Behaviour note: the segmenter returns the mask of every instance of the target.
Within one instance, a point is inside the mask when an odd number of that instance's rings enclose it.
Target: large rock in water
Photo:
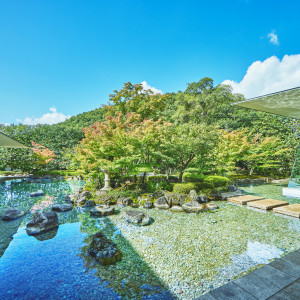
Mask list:
[[[112,207],[105,205],[99,205],[94,207],[90,210],[90,214],[91,216],[100,217],[106,216],[114,214],[115,211],[114,207]]]
[[[184,210],[184,211],[190,213],[196,213],[200,211],[203,211],[205,208],[205,206],[201,204],[197,201],[191,201],[186,203],[182,206]]]
[[[165,196],[169,205],[171,206],[175,206],[184,204],[186,201],[186,195],[182,194],[174,193],[176,194],[169,193],[165,193]]]
[[[156,208],[163,209],[169,209],[170,206],[166,198],[166,196],[165,198],[164,196],[159,198],[155,201],[154,205]]]
[[[148,225],[151,223],[151,217],[144,213],[139,211],[133,211],[129,210],[124,212],[124,217],[126,221],[135,225],[143,226]]]
[[[7,209],[3,214],[2,219],[2,220],[7,221],[9,221],[17,219],[21,217],[25,214],[25,212],[21,210],[12,208]]]
[[[44,192],[41,190],[40,190],[30,193],[30,197],[36,197],[44,195]]]
[[[106,238],[106,236],[100,232],[97,232],[93,237],[93,239],[88,249],[88,253],[93,257],[94,257],[97,262],[103,265],[108,265],[113,264],[122,259],[122,254],[115,244],[110,240]]]
[[[39,212],[35,213],[31,221],[26,224],[26,231],[28,235],[34,235],[46,232],[53,229],[58,227],[59,226],[57,214],[55,212],[51,211],[37,211]]]
[[[71,204],[56,204],[52,206],[52,210],[58,212],[64,212],[69,211],[73,209],[73,205]]]

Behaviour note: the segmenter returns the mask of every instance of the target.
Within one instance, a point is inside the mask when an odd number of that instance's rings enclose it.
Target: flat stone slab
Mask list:
[[[210,293],[215,299],[220,300],[230,300],[234,299],[247,300],[257,299],[243,289],[238,286],[232,282],[229,282],[229,283],[218,288],[210,292]]]
[[[222,199],[226,200],[227,199],[233,197],[243,196],[244,194],[237,192],[224,192],[226,193],[221,193],[221,195]]]
[[[286,215],[298,218],[300,218],[300,204],[293,204],[289,205],[275,208],[274,207],[273,212],[276,213]]]
[[[274,208],[282,206],[288,205],[289,203],[285,201],[276,200],[272,199],[263,199],[265,200],[260,200],[248,202],[247,205],[250,207],[256,208],[264,210],[271,210]]]
[[[254,295],[259,299],[267,299],[276,293],[280,291],[280,288],[274,285],[258,276],[257,276],[252,273],[250,273],[246,275],[235,280],[234,283],[252,295]]]
[[[264,198],[260,196],[246,195],[242,195],[244,196],[232,197],[231,197],[227,200],[230,202],[236,204],[242,205],[246,205],[247,203],[252,201],[263,200]]]

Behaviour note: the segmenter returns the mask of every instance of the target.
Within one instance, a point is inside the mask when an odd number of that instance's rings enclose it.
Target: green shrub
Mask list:
[[[205,183],[209,183],[213,185],[215,188],[222,187],[229,185],[230,181],[228,178],[221,176],[207,176],[204,180]]]
[[[198,182],[194,184],[197,186],[197,190],[201,190],[199,191],[206,190],[213,190],[215,187],[213,183],[209,182]]]
[[[177,183],[175,184],[174,184],[173,188],[173,192],[175,193],[184,194],[188,194],[191,190],[195,189],[196,190],[198,189],[196,184],[194,183]]]
[[[183,175],[183,181],[186,182],[203,182],[205,178],[206,177],[202,174],[197,173],[193,173],[185,172]]]

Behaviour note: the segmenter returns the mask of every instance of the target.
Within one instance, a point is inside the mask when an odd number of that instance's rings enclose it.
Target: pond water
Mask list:
[[[0,211],[9,206],[23,208],[28,212],[23,219],[10,222],[0,221],[0,235],[2,254],[0,261],[0,299],[179,299],[193,299],[257,267],[300,247],[299,220],[277,216],[270,213],[263,213],[221,202],[217,211],[197,214],[174,213],[165,211],[137,209],[146,212],[155,220],[150,226],[137,227],[124,221],[122,211],[129,208],[119,208],[117,214],[104,218],[91,218],[87,210],[80,208],[64,213],[58,213],[60,225],[58,229],[35,237],[26,235],[25,225],[31,218],[34,211],[41,208],[49,209],[52,203],[63,203],[65,195],[79,188],[84,183],[79,181],[32,182],[20,181],[0,184]],[[98,266],[86,252],[93,234],[100,230],[115,242],[123,254],[122,261],[110,266]],[[45,190],[45,196],[37,198],[29,198],[28,193],[40,189]]]

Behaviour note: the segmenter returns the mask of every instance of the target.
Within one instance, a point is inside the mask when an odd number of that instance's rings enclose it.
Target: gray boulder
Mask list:
[[[94,200],[87,200],[84,205],[86,207],[94,207],[96,204]]]
[[[135,225],[143,226],[148,225],[151,223],[151,217],[144,213],[139,211],[134,211],[130,210],[124,212],[124,217],[126,221]]]
[[[242,192],[237,186],[233,185],[229,185],[227,188],[229,192]]]
[[[150,201],[145,201],[143,205],[144,208],[149,209],[153,208],[153,203]]]
[[[34,215],[31,221],[26,224],[26,231],[28,235],[34,235],[46,232],[47,231],[57,228],[59,226],[57,214],[55,212],[51,211],[39,211],[34,214]]]
[[[175,212],[184,212],[184,210],[182,206],[175,206],[177,205],[173,206],[170,208],[170,211]]]
[[[56,204],[52,206],[52,210],[58,212],[64,212],[69,211],[73,209],[73,205],[71,204]]]
[[[166,196],[165,198],[164,196],[159,198],[155,201],[154,206],[159,209],[169,209],[170,206],[166,198]]]
[[[96,217],[101,217],[105,216],[112,215],[116,212],[115,211],[114,207],[111,207],[107,205],[100,205],[93,207],[90,211],[90,215]]]
[[[84,191],[80,193],[80,198],[84,198],[89,199],[93,196],[92,195],[89,191]]]
[[[127,197],[120,197],[119,199],[118,197],[117,204],[117,205],[122,207],[129,206],[133,203],[133,200],[131,198]]]
[[[44,192],[41,190],[40,190],[30,193],[30,197],[36,197],[44,195]]]
[[[215,210],[219,208],[215,203],[211,202],[207,204],[206,207],[208,210]]]
[[[8,209],[3,213],[2,220],[7,221],[9,221],[17,219],[23,216],[24,214],[25,216],[25,212],[21,210],[13,208],[10,208]]]
[[[71,203],[75,203],[76,197],[76,195],[74,194],[70,194],[65,196],[65,201]]]
[[[220,191],[216,190],[212,190],[210,194],[210,198],[211,198],[215,200],[224,200],[222,195]]]
[[[189,193],[188,197],[192,200],[190,201],[197,201],[198,197],[198,195],[196,191],[197,190],[191,190]]]
[[[165,195],[163,191],[159,190],[160,191],[155,191],[152,195],[153,198],[156,199],[161,197]]]
[[[207,196],[203,195],[198,195],[196,191],[195,190],[191,190],[188,196],[191,200],[192,201],[196,201],[200,203],[204,203],[208,202],[208,200]]]
[[[201,204],[197,201],[191,201],[186,203],[182,206],[184,210],[184,211],[190,213],[196,213],[204,210],[205,208],[205,206]]]
[[[187,196],[183,194],[179,194],[165,193],[165,196],[169,205],[172,206],[177,205],[181,205],[186,202],[186,198]]]
[[[88,252],[96,261],[102,265],[107,265],[114,264],[122,259],[122,253],[112,241],[108,239],[105,235],[100,232],[97,232],[93,237],[93,239],[90,245],[89,244]]]

